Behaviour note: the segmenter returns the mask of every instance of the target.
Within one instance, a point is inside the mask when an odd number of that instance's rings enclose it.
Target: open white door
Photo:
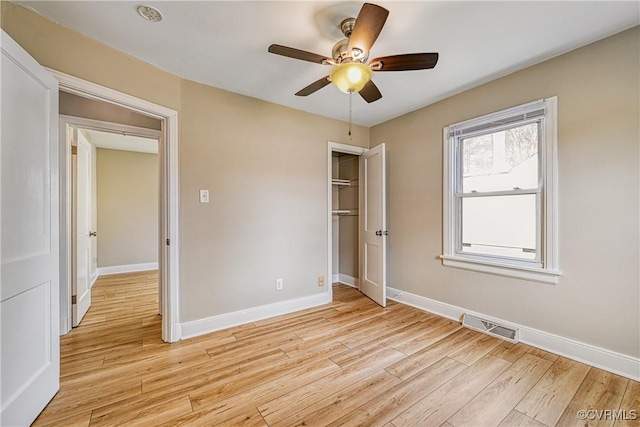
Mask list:
[[[0,426],[29,426],[59,389],[59,220],[58,143],[58,85],[56,80],[2,30],[1,39],[1,143],[0,147],[1,167],[1,281],[0,295],[1,327],[1,369]]]
[[[386,307],[386,237],[388,233],[386,229],[386,200],[385,145],[381,144],[361,155],[360,163],[362,202],[360,244],[361,264],[362,271],[361,276],[360,290],[366,295],[381,306]]]
[[[73,219],[72,223],[74,228],[73,263],[72,300],[72,315],[73,327],[77,327],[91,305],[91,272],[92,252],[91,237],[92,211],[91,207],[92,197],[92,184],[91,180],[92,156],[91,146],[79,130],[73,129],[75,142],[72,161],[73,187],[72,191],[73,195]]]

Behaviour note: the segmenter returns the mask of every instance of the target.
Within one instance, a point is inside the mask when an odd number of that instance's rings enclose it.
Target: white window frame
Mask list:
[[[441,257],[443,265],[497,275],[550,284],[556,284],[561,272],[559,268],[558,231],[558,172],[557,149],[557,97],[550,97],[447,126],[443,129],[443,253]],[[541,132],[542,140],[538,148],[541,177],[538,217],[538,239],[540,251],[540,258],[534,261],[512,259],[487,254],[468,253],[458,249],[461,232],[461,215],[458,205],[457,189],[461,187],[460,178],[461,174],[457,171],[458,157],[462,151],[458,149],[459,140],[473,134],[474,129],[482,129],[483,132],[504,129],[506,123],[525,123],[531,119],[526,115],[538,114],[543,109]]]

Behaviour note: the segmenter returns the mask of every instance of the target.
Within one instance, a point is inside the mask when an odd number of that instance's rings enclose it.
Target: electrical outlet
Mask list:
[[[283,280],[281,277],[280,279],[276,279],[276,291],[279,291],[283,289]]]
[[[325,280],[324,276],[319,276],[318,279],[318,286],[320,287],[324,286],[325,282]]]
[[[200,203],[209,203],[209,191],[205,189],[201,189],[199,192],[199,199]]]

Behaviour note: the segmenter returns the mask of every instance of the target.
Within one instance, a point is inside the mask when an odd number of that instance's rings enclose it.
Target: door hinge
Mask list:
[[[78,147],[76,146],[71,146],[71,154],[73,155],[77,155],[78,149]]]
[[[71,300],[72,305],[77,304],[77,297],[76,295],[72,295]]]
[[[169,246],[170,244],[170,239],[166,239],[166,245]]]

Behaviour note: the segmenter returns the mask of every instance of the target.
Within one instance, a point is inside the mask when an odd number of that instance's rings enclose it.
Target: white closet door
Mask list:
[[[0,299],[1,323],[1,393],[0,425],[13,426],[29,425],[39,414],[59,388],[59,276],[58,87],[56,80],[2,30],[1,41],[1,144],[0,148],[1,172],[0,214],[1,218],[1,276]]]
[[[360,290],[366,295],[381,306],[386,307],[386,240],[387,236],[386,223],[386,181],[385,144],[380,144],[362,155],[360,160],[361,184],[364,198],[361,224],[360,243],[360,248],[362,260],[362,274]]]

